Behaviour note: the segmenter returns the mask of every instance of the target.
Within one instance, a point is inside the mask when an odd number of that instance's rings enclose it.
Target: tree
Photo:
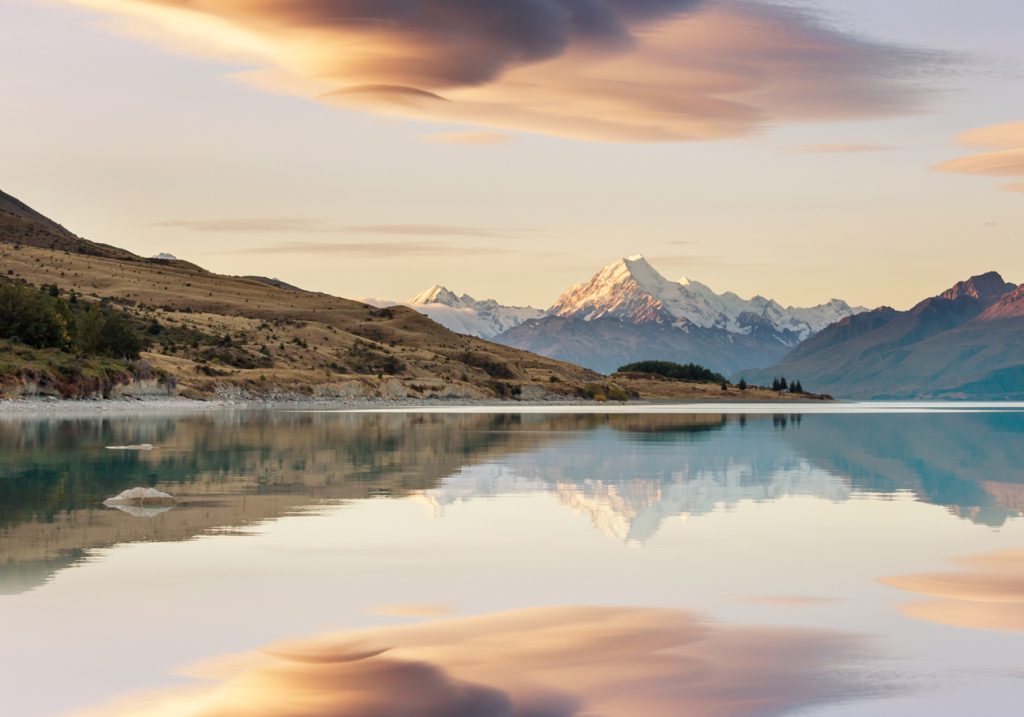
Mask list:
[[[68,344],[70,315],[60,299],[55,299],[46,293],[22,285],[4,281],[0,286],[0,337],[14,340],[38,348],[63,348]]]
[[[747,382],[746,381],[742,376],[739,382],[737,385],[738,385],[739,390],[743,391],[747,390],[748,386]]]
[[[781,377],[779,380],[779,390],[784,391],[788,389],[788,383],[786,377]]]

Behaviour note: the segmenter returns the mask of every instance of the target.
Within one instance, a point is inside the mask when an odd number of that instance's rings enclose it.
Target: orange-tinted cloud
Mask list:
[[[905,605],[904,612],[913,618],[951,625],[979,629],[1024,630],[1024,550],[1008,550],[960,559],[955,562],[963,567],[962,571],[903,576],[883,579],[884,584],[938,599]]]
[[[257,68],[245,78],[264,87],[381,113],[601,141],[636,142],[715,139],[747,134],[767,125],[789,121],[848,119],[911,112],[919,108],[927,93],[920,84],[922,72],[947,60],[935,54],[868,40],[825,23],[810,10],[754,0],[309,0],[69,0],[130,18],[137,29],[192,52],[219,53],[246,60]]]
[[[510,139],[509,135],[491,132],[449,132],[447,133],[437,133],[426,135],[422,138],[429,142],[439,144],[476,145],[491,145],[507,143]]]
[[[202,686],[143,695],[83,713],[78,717],[186,717],[387,717],[406,713],[426,717],[569,717],[588,715],[627,715],[631,717],[728,716],[777,714],[816,704],[875,695],[889,689],[867,673],[860,676],[855,666],[866,656],[856,637],[804,629],[729,627],[704,623],[683,611],[621,608],[542,608],[511,613],[358,632],[274,646],[260,653],[207,663],[190,672],[211,682]]]
[[[937,171],[985,176],[1006,177],[1024,177],[1024,122],[1014,122],[975,129],[964,133],[958,138],[965,146],[985,148],[991,151],[965,156],[935,165],[933,169]],[[1024,191],[1024,183],[1009,183],[1002,188],[1009,191]]]

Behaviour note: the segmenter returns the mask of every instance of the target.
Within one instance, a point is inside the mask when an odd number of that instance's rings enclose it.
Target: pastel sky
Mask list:
[[[643,253],[665,276],[695,278],[720,291],[771,296],[786,304],[813,304],[838,296],[856,304],[905,307],[969,275],[996,268],[1010,281],[1024,282],[1024,4],[1013,0],[801,0],[176,0],[4,0],[0,5],[0,86],[0,186],[83,236],[149,255],[165,251],[223,273],[272,275],[307,288],[353,297],[407,298],[435,283],[501,302],[550,306],[560,291],[621,256]]]

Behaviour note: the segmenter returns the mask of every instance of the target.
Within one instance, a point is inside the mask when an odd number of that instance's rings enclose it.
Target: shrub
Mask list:
[[[70,311],[64,302],[46,293],[15,283],[4,281],[0,286],[0,338],[7,338],[37,348],[67,348],[70,342]]]

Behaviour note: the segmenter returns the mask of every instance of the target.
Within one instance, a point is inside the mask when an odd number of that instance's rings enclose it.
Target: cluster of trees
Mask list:
[[[722,375],[697,364],[690,363],[682,364],[666,361],[649,360],[625,365],[619,368],[616,372],[623,373],[643,373],[655,375],[670,379],[709,383],[728,384],[727,379]]]
[[[86,356],[106,356],[119,359],[136,360],[145,346],[142,335],[122,313],[105,306],[79,301],[74,291],[65,300],[56,284],[38,289],[16,282],[5,280],[0,283],[0,338],[24,344],[36,348],[53,348]]]
[[[805,392],[800,381],[796,380],[790,382],[784,377],[783,377],[773,379],[772,390],[779,392],[789,391],[791,393],[803,394]]]

